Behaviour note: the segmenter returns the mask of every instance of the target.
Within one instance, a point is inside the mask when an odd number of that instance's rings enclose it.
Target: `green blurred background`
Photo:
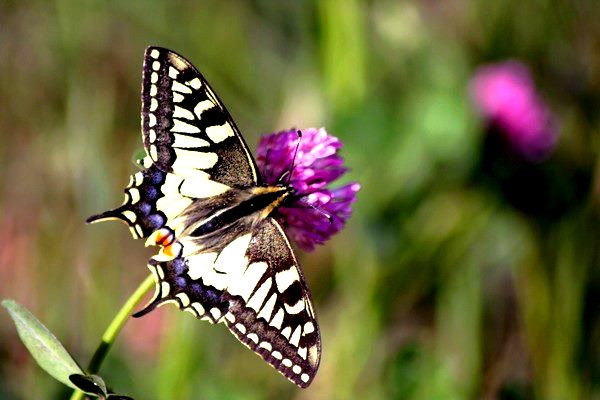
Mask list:
[[[100,373],[116,391],[144,399],[600,399],[599,139],[600,125],[600,2],[593,0],[550,1],[484,0],[211,1],[195,2],[105,1],[1,1],[0,11],[0,296],[14,298],[29,307],[61,340],[82,366],[87,364],[109,320],[148,273],[145,264],[152,251],[133,241],[123,224],[84,225],[85,217],[119,204],[129,174],[135,170],[131,156],[141,148],[139,121],[141,65],[144,48],[151,44],[171,48],[189,58],[211,82],[253,147],[261,134],[292,127],[324,126],[344,141],[343,154],[351,168],[346,180],[358,180],[363,186],[346,230],[313,253],[299,253],[316,305],[323,336],[323,358],[317,378],[309,389],[300,391],[240,344],[223,327],[213,327],[169,306],[127,324]],[[530,67],[538,88],[560,123],[560,138],[551,162],[560,176],[581,170],[588,179],[557,215],[546,217],[520,211],[492,179],[478,177],[485,130],[470,101],[467,85],[478,65],[511,58],[518,58]],[[0,399],[65,399],[69,393],[36,366],[20,341],[6,312],[0,312]],[[548,198],[529,199],[543,204]]]

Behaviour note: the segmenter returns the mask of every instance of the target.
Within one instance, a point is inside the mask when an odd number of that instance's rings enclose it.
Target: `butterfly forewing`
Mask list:
[[[189,170],[207,173],[210,180],[231,187],[249,187],[257,184],[257,170],[246,144],[226,109],[203,77],[191,63],[181,56],[169,50],[150,46],[146,51],[144,60],[142,92],[142,126],[144,146],[152,161],[163,171],[186,175]]]
[[[226,109],[204,78],[191,63],[181,56],[169,50],[151,46],[145,51],[142,84],[142,136],[147,157],[139,163],[145,168],[130,177],[130,183],[126,189],[124,203],[118,208],[89,218],[88,223],[117,217],[127,223],[134,238],[146,238],[153,232],[166,225],[176,231],[176,227],[169,223],[187,207],[193,199],[213,197],[226,192],[232,187],[241,188],[256,186],[258,178],[255,164],[242,137]]]

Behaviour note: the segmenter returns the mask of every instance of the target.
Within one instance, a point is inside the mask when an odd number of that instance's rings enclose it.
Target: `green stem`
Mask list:
[[[128,299],[113,319],[103,334],[101,342],[97,348],[87,368],[87,373],[94,374],[98,372],[104,360],[128,318],[136,306],[144,296],[154,285],[154,278],[150,274],[139,286],[135,291]],[[82,391],[75,390],[69,400],[82,400],[85,395]]]

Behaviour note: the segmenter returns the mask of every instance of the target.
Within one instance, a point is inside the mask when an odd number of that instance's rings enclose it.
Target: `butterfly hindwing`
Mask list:
[[[163,227],[167,221],[166,215],[161,211],[157,209],[157,202],[165,196],[162,187],[166,180],[168,174],[156,168],[153,164],[150,167],[130,176],[130,180],[128,185],[125,189],[125,196],[124,203],[118,208],[88,218],[86,222],[90,223],[108,219],[119,219],[125,222],[128,226],[133,237],[137,239],[147,237],[153,232]]]
[[[191,171],[201,171],[207,174],[210,180],[231,187],[249,187],[257,184],[258,178],[256,166],[239,131],[226,109],[200,73],[192,64],[183,57],[167,49],[156,47],[148,47],[144,59],[142,91],[142,127],[144,146],[152,161],[162,170],[168,172],[172,171],[185,177]]]
[[[321,349],[320,335],[306,283],[286,237],[277,222],[268,217],[249,231],[242,228],[231,236],[232,240],[218,248],[193,254],[188,254],[193,246],[182,238],[183,247],[182,254],[172,260],[161,261],[156,258],[151,259],[149,266],[157,281],[157,288],[154,299],[139,315],[145,314],[163,303],[175,303],[178,307],[212,323],[223,322],[239,340],[288,378],[301,387],[307,387],[312,381],[319,365]]]
[[[168,224],[175,229],[174,220],[191,204],[194,199],[209,197],[208,193],[211,187],[210,182],[205,176],[200,175],[197,179],[183,178],[178,175],[162,171],[146,157],[140,164],[148,166],[130,177],[129,185],[125,189],[125,196],[124,203],[118,208],[88,218],[87,222],[96,222],[107,219],[114,218],[119,219],[128,224],[132,235],[135,239],[146,238],[156,231]]]

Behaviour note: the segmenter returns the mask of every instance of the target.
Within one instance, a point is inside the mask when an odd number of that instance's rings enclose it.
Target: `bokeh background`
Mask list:
[[[128,322],[100,373],[116,391],[141,399],[600,399],[599,137],[600,129],[600,2],[593,0],[443,0],[155,2],[151,1],[1,1],[0,9],[0,297],[17,299],[31,309],[61,340],[82,366],[87,364],[106,326],[123,302],[148,273],[145,264],[152,251],[133,241],[124,225],[113,223],[85,226],[85,217],[119,204],[129,174],[136,170],[130,161],[141,147],[139,121],[141,65],[144,48],[151,44],[171,48],[186,56],[203,72],[224,101],[253,148],[261,134],[292,127],[324,126],[344,141],[343,154],[351,170],[345,178],[363,184],[346,230],[313,253],[299,252],[316,305],[323,336],[323,358],[318,376],[309,390],[299,390],[238,343],[225,329],[204,324],[170,306]],[[517,59],[530,69],[537,92],[556,120],[557,143],[548,156],[533,163],[516,158],[475,106],[468,86],[481,65]],[[0,314],[0,399],[65,399],[70,394],[32,362],[6,312]]]

